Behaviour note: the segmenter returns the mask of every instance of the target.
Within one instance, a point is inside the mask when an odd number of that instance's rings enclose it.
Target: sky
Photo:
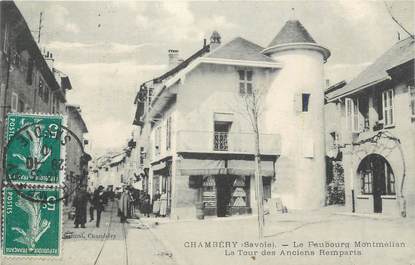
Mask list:
[[[222,44],[239,36],[266,47],[287,20],[295,18],[299,20],[318,43],[330,49],[332,54],[325,66],[325,74],[332,84],[342,80],[350,80],[394,44],[398,41],[398,31],[402,39],[408,36],[390,17],[383,1],[274,1],[264,2],[242,1],[177,2],[167,1],[163,2],[103,1],[86,2],[82,1],[18,1],[17,5],[36,36],[39,23],[39,13],[43,12],[40,46],[53,53],[55,60],[55,67],[69,76],[74,90],[68,91],[68,103],[81,105],[83,116],[89,131],[88,136],[93,154],[102,154],[107,151],[118,151],[125,145],[133,130],[132,122],[135,111],[134,98],[140,84],[162,73],[167,69],[168,49],[178,49],[184,59],[203,46],[203,38],[209,38],[212,31],[216,30],[222,35]],[[413,33],[415,28],[414,18],[415,8],[413,1],[387,1],[392,13],[406,29]]]

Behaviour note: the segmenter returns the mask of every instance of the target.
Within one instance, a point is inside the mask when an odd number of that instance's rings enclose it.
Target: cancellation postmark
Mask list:
[[[65,145],[69,140],[69,135],[62,130],[63,122],[63,117],[59,116],[43,115],[35,115],[14,113],[8,115],[7,134],[7,138],[8,142],[6,156],[6,180],[18,184],[39,184],[56,185],[60,184],[63,178],[65,157]]]
[[[30,188],[20,189],[20,192],[29,197],[37,198],[39,201],[33,201],[23,198],[14,188],[6,187],[4,191],[3,228],[3,253],[4,257],[59,257],[61,253],[61,201],[56,200],[62,195],[60,189]]]
[[[7,132],[7,137],[8,143],[6,149],[4,161],[6,170],[6,180],[8,185],[13,187],[20,196],[32,201],[39,201],[39,198],[29,197],[25,194],[20,192],[21,187],[33,186],[48,187],[58,187],[62,189],[62,196],[56,199],[61,200],[73,194],[77,188],[83,181],[83,176],[79,175],[67,174],[66,170],[67,158],[66,154],[68,149],[75,153],[79,154],[78,161],[78,163],[85,158],[85,154],[82,143],[75,133],[64,125],[64,118],[60,115],[12,113],[8,115]]]

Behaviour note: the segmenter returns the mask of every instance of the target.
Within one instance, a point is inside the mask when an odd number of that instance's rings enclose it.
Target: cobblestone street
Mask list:
[[[64,226],[64,234],[72,231],[72,238],[62,240],[63,248],[63,254],[61,259],[57,260],[47,260],[43,259],[35,260],[31,259],[30,264],[36,265],[57,264],[68,265],[66,264],[87,265],[129,265],[136,264],[144,265],[148,264],[163,265],[175,264],[168,251],[163,248],[163,244],[155,237],[149,229],[137,229],[140,223],[135,220],[131,220],[129,224],[121,224],[117,212],[116,201],[113,208],[110,202],[102,216],[100,229],[95,227],[95,222],[88,222],[85,229],[80,228],[75,229],[72,221],[66,219]],[[20,265],[26,262],[22,259],[2,259],[2,265]],[[106,241],[101,238],[104,234],[110,235]]]

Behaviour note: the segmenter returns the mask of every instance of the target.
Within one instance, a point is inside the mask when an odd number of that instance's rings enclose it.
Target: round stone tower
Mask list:
[[[265,128],[264,132],[271,133],[278,133],[281,137],[281,155],[276,162],[276,181],[272,186],[272,196],[281,198],[283,204],[292,209],[311,209],[320,207],[324,205],[325,191],[325,160],[324,105],[324,65],[331,52],[325,47],[318,45],[298,20],[289,20],[262,53],[269,56],[276,61],[282,63],[282,68],[271,76],[270,85],[265,101],[264,116]]]

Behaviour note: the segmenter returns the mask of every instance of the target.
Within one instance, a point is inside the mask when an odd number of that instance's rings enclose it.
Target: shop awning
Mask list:
[[[225,164],[224,160],[199,159],[198,159],[182,159],[179,166],[182,175],[211,175],[226,174]]]
[[[250,160],[229,160],[228,163],[228,174],[237,175],[246,175],[253,176],[255,173],[255,162]],[[273,177],[275,173],[274,170],[274,162],[272,161],[261,161],[260,166],[261,171],[261,175],[267,177]]]
[[[157,171],[162,170],[166,168],[167,164],[165,161],[162,161],[162,162],[152,165],[152,167],[153,171]]]

